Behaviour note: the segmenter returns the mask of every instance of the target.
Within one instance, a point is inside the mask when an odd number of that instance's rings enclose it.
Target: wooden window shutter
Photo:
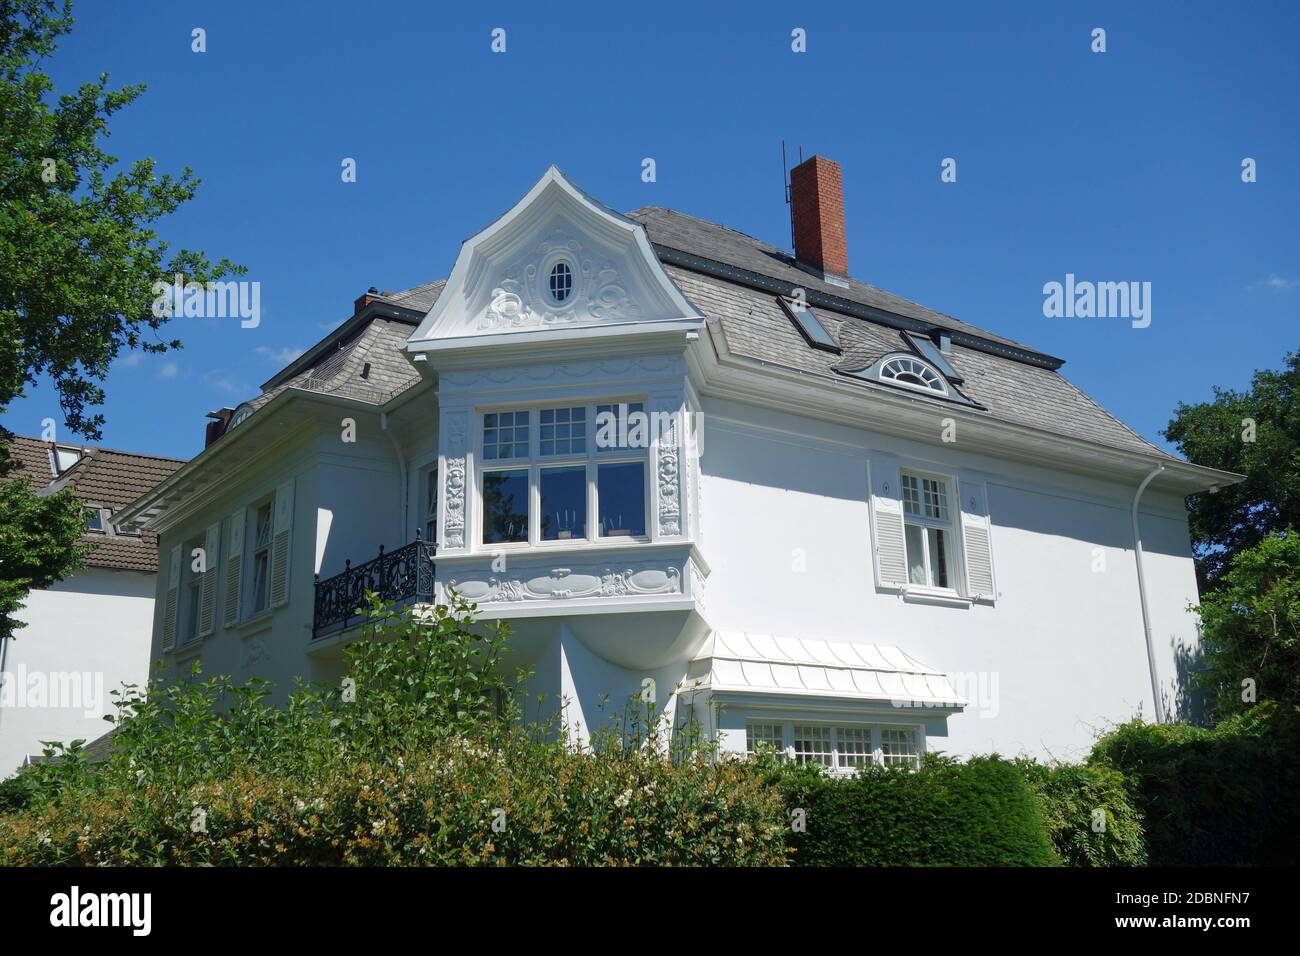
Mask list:
[[[224,599],[223,618],[223,626],[230,627],[239,623],[241,611],[242,561],[244,550],[244,542],[246,519],[246,511],[241,509],[230,517],[230,527],[223,569],[224,573],[223,592]]]
[[[871,516],[877,586],[884,588],[898,588],[908,584],[908,572],[905,545],[903,513],[900,491],[900,470],[893,461],[879,460],[868,470],[871,502]]]
[[[219,521],[207,527],[204,540],[204,572],[200,587],[200,604],[197,633],[199,637],[209,636],[215,631],[217,583],[220,571],[219,550],[221,525]]]
[[[991,548],[991,522],[987,505],[987,488],[984,482],[966,479],[959,482],[959,490],[961,518],[965,557],[967,596],[977,600],[994,602],[996,595]]]
[[[279,486],[275,496],[273,520],[273,531],[270,580],[270,604],[275,607],[285,604],[288,598],[290,571],[289,565],[293,509],[294,485],[292,480]]]
[[[178,544],[171,549],[169,557],[167,585],[163,609],[162,632],[162,651],[170,651],[175,647],[182,560],[182,545]]]

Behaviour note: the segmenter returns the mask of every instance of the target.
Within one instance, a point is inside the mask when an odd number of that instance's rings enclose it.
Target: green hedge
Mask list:
[[[1224,721],[1212,730],[1183,725],[1149,725],[1134,720],[1103,736],[1094,747],[1089,764],[1114,768],[1124,774],[1132,800],[1144,816],[1150,865],[1294,865],[1300,861],[1300,718],[1296,711],[1261,702],[1249,713]]]
[[[561,746],[516,739],[500,749],[451,740],[436,744],[426,753],[392,766],[341,761],[312,782],[248,769],[178,791],[170,786],[119,784],[67,790],[48,804],[0,817],[0,865],[279,865],[455,865],[676,865],[785,866],[787,821],[780,795],[751,764],[692,760],[675,763],[647,750],[578,754]]]
[[[1040,815],[1061,862],[1070,867],[1145,866],[1147,855],[1142,818],[1130,797],[1122,774],[1110,767],[1063,764],[1044,765],[1022,758],[1015,763],[1037,798]]]
[[[830,778],[798,768],[784,769],[780,775],[789,811],[798,819],[801,810],[806,832],[792,832],[789,838],[796,866],[900,866],[904,865],[1007,866],[1055,865],[1059,862],[1047,834],[1033,793],[1016,765],[995,756],[975,758],[966,763],[931,756],[918,771],[871,766],[852,778]]]

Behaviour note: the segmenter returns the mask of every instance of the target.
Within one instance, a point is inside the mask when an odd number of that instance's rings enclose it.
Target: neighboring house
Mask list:
[[[80,540],[92,546],[83,569],[47,589],[31,592],[18,618],[26,624],[7,639],[0,637],[0,671],[9,676],[0,699],[0,778],[6,777],[31,757],[42,755],[42,741],[96,740],[110,728],[103,717],[115,713],[112,692],[127,684],[142,686],[148,681],[157,559],[157,535],[122,527],[116,511],[174,473],[184,461],[15,436],[9,450],[18,467],[12,477],[27,476],[34,491],[54,492],[70,486],[86,508],[86,532]]]
[[[871,762],[912,762],[924,751],[1078,754],[1106,722],[1185,708],[1185,667],[1198,639],[1188,604],[1198,600],[1183,498],[1237,479],[1169,456],[1127,428],[1060,375],[1061,360],[848,278],[839,166],[817,156],[791,171],[794,256],[732,230],[654,206],[620,216],[582,193],[553,166],[514,208],[464,244],[448,279],[397,293],[367,292],[343,324],[270,381],[245,405],[218,413],[217,438],[195,459],[127,509],[127,518],[162,537],[153,653],[178,675],[199,659],[205,671],[271,679],[285,695],[296,677],[334,681],[342,675],[342,646],[358,634],[353,612],[365,588],[412,602],[446,601],[451,588],[478,604],[480,618],[511,621],[516,660],[532,665],[541,718],[563,705],[565,726],[579,738],[632,696],[651,696],[676,727],[694,718],[729,751],[771,742],[795,758],[845,770]],[[1134,553],[1134,497],[1140,497],[1141,579]],[[206,575],[190,571],[194,548],[210,556]]]

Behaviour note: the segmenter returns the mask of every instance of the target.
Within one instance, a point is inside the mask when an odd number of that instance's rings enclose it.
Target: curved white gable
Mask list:
[[[408,340],[408,349],[415,352],[474,344],[474,340],[516,333],[593,333],[647,323],[680,322],[698,323],[704,318],[663,272],[642,226],[607,209],[590,199],[553,166],[509,212],[463,244],[448,282],[437,301]],[[547,289],[551,266],[562,257],[571,265],[573,289],[567,301],[557,307]]]

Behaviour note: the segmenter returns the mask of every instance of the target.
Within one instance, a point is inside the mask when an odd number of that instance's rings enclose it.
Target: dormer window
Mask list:
[[[879,376],[881,381],[890,382],[919,390],[933,392],[945,396],[948,390],[941,375],[925,363],[911,357],[901,356],[889,360],[881,365]]]
[[[555,263],[552,267],[549,274],[549,293],[554,304],[561,305],[565,303],[570,299],[573,289],[573,276],[572,269],[566,261],[561,260]]]

